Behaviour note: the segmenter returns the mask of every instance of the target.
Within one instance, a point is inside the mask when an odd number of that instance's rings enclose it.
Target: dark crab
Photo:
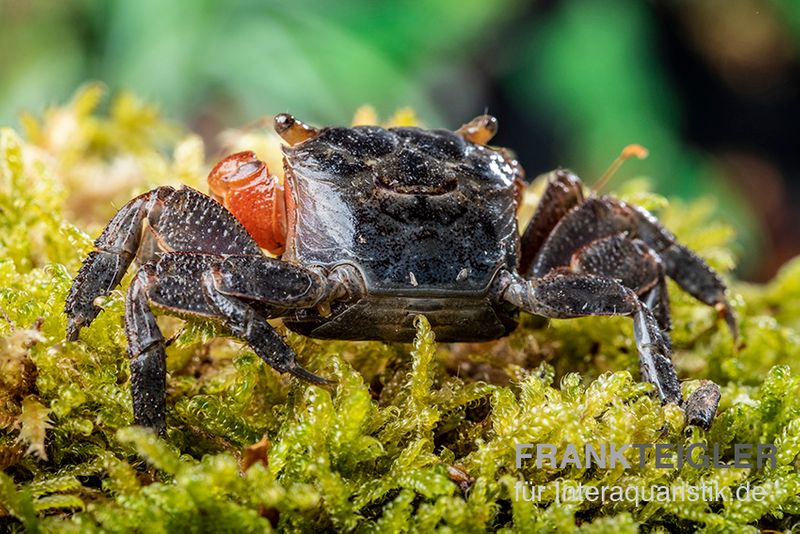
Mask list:
[[[315,129],[284,113],[275,118],[275,129],[288,144],[284,148],[285,184],[281,184],[251,152],[238,153],[221,161],[209,174],[210,197],[190,188],[159,187],[130,201],[110,221],[81,267],[66,301],[67,338],[73,341],[100,311],[94,300],[116,287],[134,258],[140,266],[126,296],[125,311],[135,422],[165,432],[165,342],[150,308],[218,321],[243,340],[271,367],[317,384],[327,381],[299,366],[292,350],[266,321],[280,316],[289,329],[311,337],[359,340],[409,341],[415,336],[414,316],[426,314],[439,341],[476,341],[500,338],[515,329],[519,310],[554,319],[598,315],[625,315],[633,321],[642,379],[652,383],[660,400],[684,405],[688,423],[709,427],[719,400],[719,387],[707,381],[684,403],[671,357],[666,275],[695,297],[723,313],[735,335],[735,324],[721,279],[704,261],[682,245],[646,211],[607,196],[584,195],[580,179],[563,170],[553,172],[534,217],[520,238],[516,217],[523,171],[507,152],[485,146],[496,131],[496,119],[482,115],[456,131],[366,126]],[[265,248],[281,259],[265,256]]]

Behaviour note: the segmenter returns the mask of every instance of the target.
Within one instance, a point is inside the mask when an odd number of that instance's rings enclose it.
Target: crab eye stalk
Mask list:
[[[260,247],[278,255],[283,252],[286,240],[286,220],[285,197],[283,186],[276,177],[270,175],[265,163],[257,158],[253,152],[246,151],[234,154],[223,159],[211,171],[207,179],[211,196],[224,205],[243,225],[248,232],[256,241]]]
[[[300,121],[290,114],[286,113],[275,115],[274,122],[274,129],[288,144],[292,146],[313,138],[320,134],[320,130]]]
[[[498,129],[498,122],[496,118],[487,114],[483,114],[473,119],[459,128],[455,133],[459,135],[466,140],[473,143],[483,145],[487,144],[496,134]]]

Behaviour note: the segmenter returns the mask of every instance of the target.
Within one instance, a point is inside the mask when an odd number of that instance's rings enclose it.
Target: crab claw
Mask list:
[[[490,141],[496,134],[498,129],[498,122],[496,118],[488,114],[484,114],[476,117],[467,123],[461,126],[455,133],[470,142],[477,144],[484,145]]]
[[[283,186],[277,178],[269,174],[266,164],[256,158],[255,154],[249,150],[229,156],[222,160],[213,168],[208,177],[208,183],[211,196],[224,205],[243,225],[260,246],[274,254],[279,255],[284,251],[286,239],[286,220],[285,195]]]
[[[274,130],[290,145],[295,145],[313,138],[320,134],[320,130],[304,123],[298,120],[290,114],[286,113],[282,113],[274,116]]]

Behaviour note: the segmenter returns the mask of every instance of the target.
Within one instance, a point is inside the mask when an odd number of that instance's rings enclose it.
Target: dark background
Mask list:
[[[0,0],[0,124],[15,124],[21,109],[40,114],[47,105],[63,102],[86,80],[101,80],[113,91],[128,89],[160,106],[165,115],[199,132],[212,147],[220,130],[286,110],[315,124],[347,124],[359,106],[372,103],[383,118],[404,106],[412,106],[426,126],[454,128],[486,109],[499,118],[501,130],[495,142],[515,149],[531,177],[558,166],[573,167],[588,183],[596,179],[624,145],[637,142],[651,149],[648,160],[627,163],[610,187],[635,176],[649,176],[656,191],[671,197],[713,196],[720,217],[736,226],[740,276],[763,281],[800,249],[800,157],[797,118],[800,107],[800,2],[789,0],[702,0],[698,1],[576,0],[525,2],[514,0],[435,0],[425,2],[198,0],[185,1]]]

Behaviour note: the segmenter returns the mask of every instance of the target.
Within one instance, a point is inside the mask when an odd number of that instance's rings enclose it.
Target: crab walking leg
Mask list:
[[[297,363],[295,353],[256,310],[238,298],[217,291],[215,276],[213,272],[208,271],[203,274],[202,285],[207,302],[213,308],[224,325],[235,335],[245,340],[261,359],[273,368],[280,372],[288,372],[300,378],[316,384],[327,384],[331,382],[316,375],[305,369]]]
[[[234,272],[238,264],[253,264],[261,266],[261,271],[238,273],[263,277],[254,281],[263,287],[259,304],[278,303],[285,307],[298,307],[314,303],[322,297],[326,288],[319,277],[300,268],[261,256],[223,257],[215,255],[181,252],[163,253],[140,268],[128,291],[125,310],[125,324],[131,368],[131,383],[135,422],[163,433],[165,428],[166,376],[164,338],[159,329],[152,311],[154,307],[182,315],[219,321],[231,330],[233,334],[244,339],[262,359],[279,371],[286,372],[315,383],[328,383],[323,379],[306,370],[296,363],[294,353],[268,324],[263,315],[249,305],[234,297],[220,293],[216,287],[217,279],[237,281],[237,273],[227,276],[227,268]]]
[[[725,296],[726,287],[715,271],[693,252],[687,248],[677,243],[674,243],[659,253],[663,260],[666,272],[684,290],[702,302],[715,308],[725,321],[734,339],[738,339],[738,329],[735,315]]]
[[[725,285],[717,273],[695,254],[677,242],[676,237],[667,230],[648,211],[609,197],[591,197],[568,213],[558,222],[537,254],[531,270],[532,277],[542,277],[554,269],[569,265],[572,255],[595,240],[622,233],[645,242],[662,260],[666,274],[691,295],[702,302],[715,307],[724,318],[735,339],[737,333],[735,317],[725,295]]]
[[[188,316],[210,319],[216,319],[215,311],[208,306],[198,282],[202,274],[217,257],[212,255],[185,253],[166,253],[143,265],[138,271],[128,291],[125,303],[125,326],[131,370],[131,386],[135,423],[152,428],[161,434],[165,433],[166,391],[166,359],[164,339],[153,314],[152,306]]]
[[[688,423],[709,428],[716,412],[719,396],[719,387],[709,381],[683,402],[677,375],[670,356],[671,350],[650,310],[641,302],[634,291],[609,278],[596,276],[557,272],[540,279],[530,281],[504,271],[499,277],[494,287],[496,293],[502,299],[530,313],[551,318],[572,318],[596,315],[619,316],[629,316],[633,321],[642,379],[653,384],[662,402],[670,402],[683,405],[686,411]]]
[[[143,222],[149,214],[157,212],[166,189],[159,189],[142,195],[130,201],[115,215],[95,242],[96,249],[85,259],[72,285],[66,300],[65,310],[68,317],[67,332],[67,340],[77,340],[81,327],[89,325],[101,310],[93,303],[96,298],[107,294],[118,285],[138,251]]]
[[[150,265],[145,265],[140,270],[129,288],[125,304],[125,328],[128,341],[128,352],[130,360],[132,400],[135,424],[151,428],[161,435],[166,434],[166,359],[164,339],[148,303],[148,290],[155,279],[155,269]]]
[[[67,340],[76,340],[81,328],[90,324],[101,309],[93,303],[97,297],[108,294],[120,281],[134,258],[142,265],[153,258],[155,253],[163,251],[189,251],[213,254],[261,254],[260,249],[241,224],[221,204],[197,191],[186,187],[177,190],[170,187],[159,187],[128,202],[111,220],[95,243],[96,250],[87,257],[73,283],[66,301],[65,311],[68,317]]]
[[[671,278],[683,289],[694,297],[707,305],[715,307],[725,321],[734,339],[738,337],[736,318],[726,297],[726,286],[718,274],[703,260],[688,248],[680,244],[672,233],[665,229],[651,213],[639,207],[633,207],[637,236],[651,246],[662,259],[666,274]]]
[[[546,317],[563,319],[590,316],[630,316],[634,324],[634,330],[643,379],[654,384],[660,399],[664,402],[681,403],[681,395],[676,373],[671,361],[669,348],[652,314],[640,301],[635,292],[610,278],[570,273],[554,273],[543,278],[530,281],[508,274],[504,277],[506,285],[501,298],[530,313]]]
[[[248,301],[255,301],[276,308],[310,308],[344,294],[345,290],[340,284],[329,280],[314,271],[286,262],[276,260],[262,256],[232,255],[211,264],[210,271],[213,275],[214,288],[219,293]]]
[[[608,277],[619,281],[623,286],[633,289],[656,318],[662,331],[666,332],[671,329],[671,322],[664,268],[660,257],[644,241],[629,238],[625,232],[596,240],[573,254],[570,263],[570,272]]]
[[[523,276],[529,276],[536,256],[552,230],[565,215],[583,200],[582,186],[580,180],[570,172],[563,170],[555,170],[548,176],[548,184],[540,200],[533,217],[527,225],[521,239],[521,251],[519,271]]]

